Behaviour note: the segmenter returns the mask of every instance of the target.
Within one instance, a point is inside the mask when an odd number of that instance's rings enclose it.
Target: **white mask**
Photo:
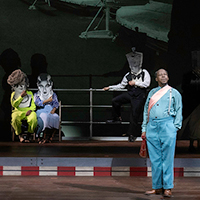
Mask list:
[[[38,84],[38,90],[39,90],[38,92],[40,99],[44,101],[45,100],[46,100],[53,95],[53,93],[52,84],[48,81],[44,80],[39,83]]]
[[[12,88],[13,88],[15,92],[15,96],[18,97],[22,94],[21,93],[27,89],[27,84],[26,86],[25,82],[22,82],[18,84],[13,86]]]
[[[136,74],[141,70],[143,59],[143,54],[139,52],[133,51],[135,52],[131,52],[127,54],[126,55],[129,65],[132,74]]]
[[[27,87],[27,84],[24,82],[22,82],[14,86],[13,87],[13,88],[15,92],[14,96],[13,97],[15,101],[19,96],[20,96],[23,91],[26,91]],[[19,105],[20,109],[21,108],[29,107],[31,103],[31,95],[27,95],[23,97],[23,99]]]

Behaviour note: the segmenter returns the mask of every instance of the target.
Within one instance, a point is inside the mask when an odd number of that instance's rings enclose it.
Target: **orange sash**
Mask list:
[[[156,92],[150,99],[148,109],[148,120],[149,118],[149,113],[151,109],[160,98],[165,94],[166,94],[166,93],[170,88],[171,90],[171,86],[167,85],[165,86]]]

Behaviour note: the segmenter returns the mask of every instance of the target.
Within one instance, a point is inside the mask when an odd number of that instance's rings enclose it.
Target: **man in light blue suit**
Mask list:
[[[146,100],[144,108],[142,130],[142,137],[146,137],[148,150],[151,163],[152,171],[152,191],[146,191],[145,195],[158,194],[162,194],[166,197],[171,197],[172,195],[171,189],[173,188],[174,172],[173,174],[174,162],[174,158],[176,139],[177,130],[181,129],[182,123],[182,98],[180,94],[177,90],[173,88],[168,85],[168,81],[169,79],[167,71],[163,69],[159,69],[156,73],[156,81],[158,82],[158,86],[150,91]]]

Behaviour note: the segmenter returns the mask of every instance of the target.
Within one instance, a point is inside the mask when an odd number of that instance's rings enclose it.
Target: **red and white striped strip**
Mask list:
[[[136,176],[151,177],[151,167],[81,167],[49,166],[0,166],[0,176],[127,176],[125,177],[132,176]],[[180,168],[174,168],[174,176],[177,177],[200,177],[200,167],[184,167]]]

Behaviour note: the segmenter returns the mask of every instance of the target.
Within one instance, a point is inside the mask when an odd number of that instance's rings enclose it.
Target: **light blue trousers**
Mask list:
[[[177,131],[173,123],[174,119],[173,117],[167,117],[169,118],[157,119],[150,119],[147,125],[147,129],[146,133],[147,143],[148,150],[151,163],[152,171],[152,188],[154,189],[158,189],[162,188],[165,189],[169,189],[173,188],[174,172],[173,167],[174,169],[174,157],[175,149],[176,137]]]

